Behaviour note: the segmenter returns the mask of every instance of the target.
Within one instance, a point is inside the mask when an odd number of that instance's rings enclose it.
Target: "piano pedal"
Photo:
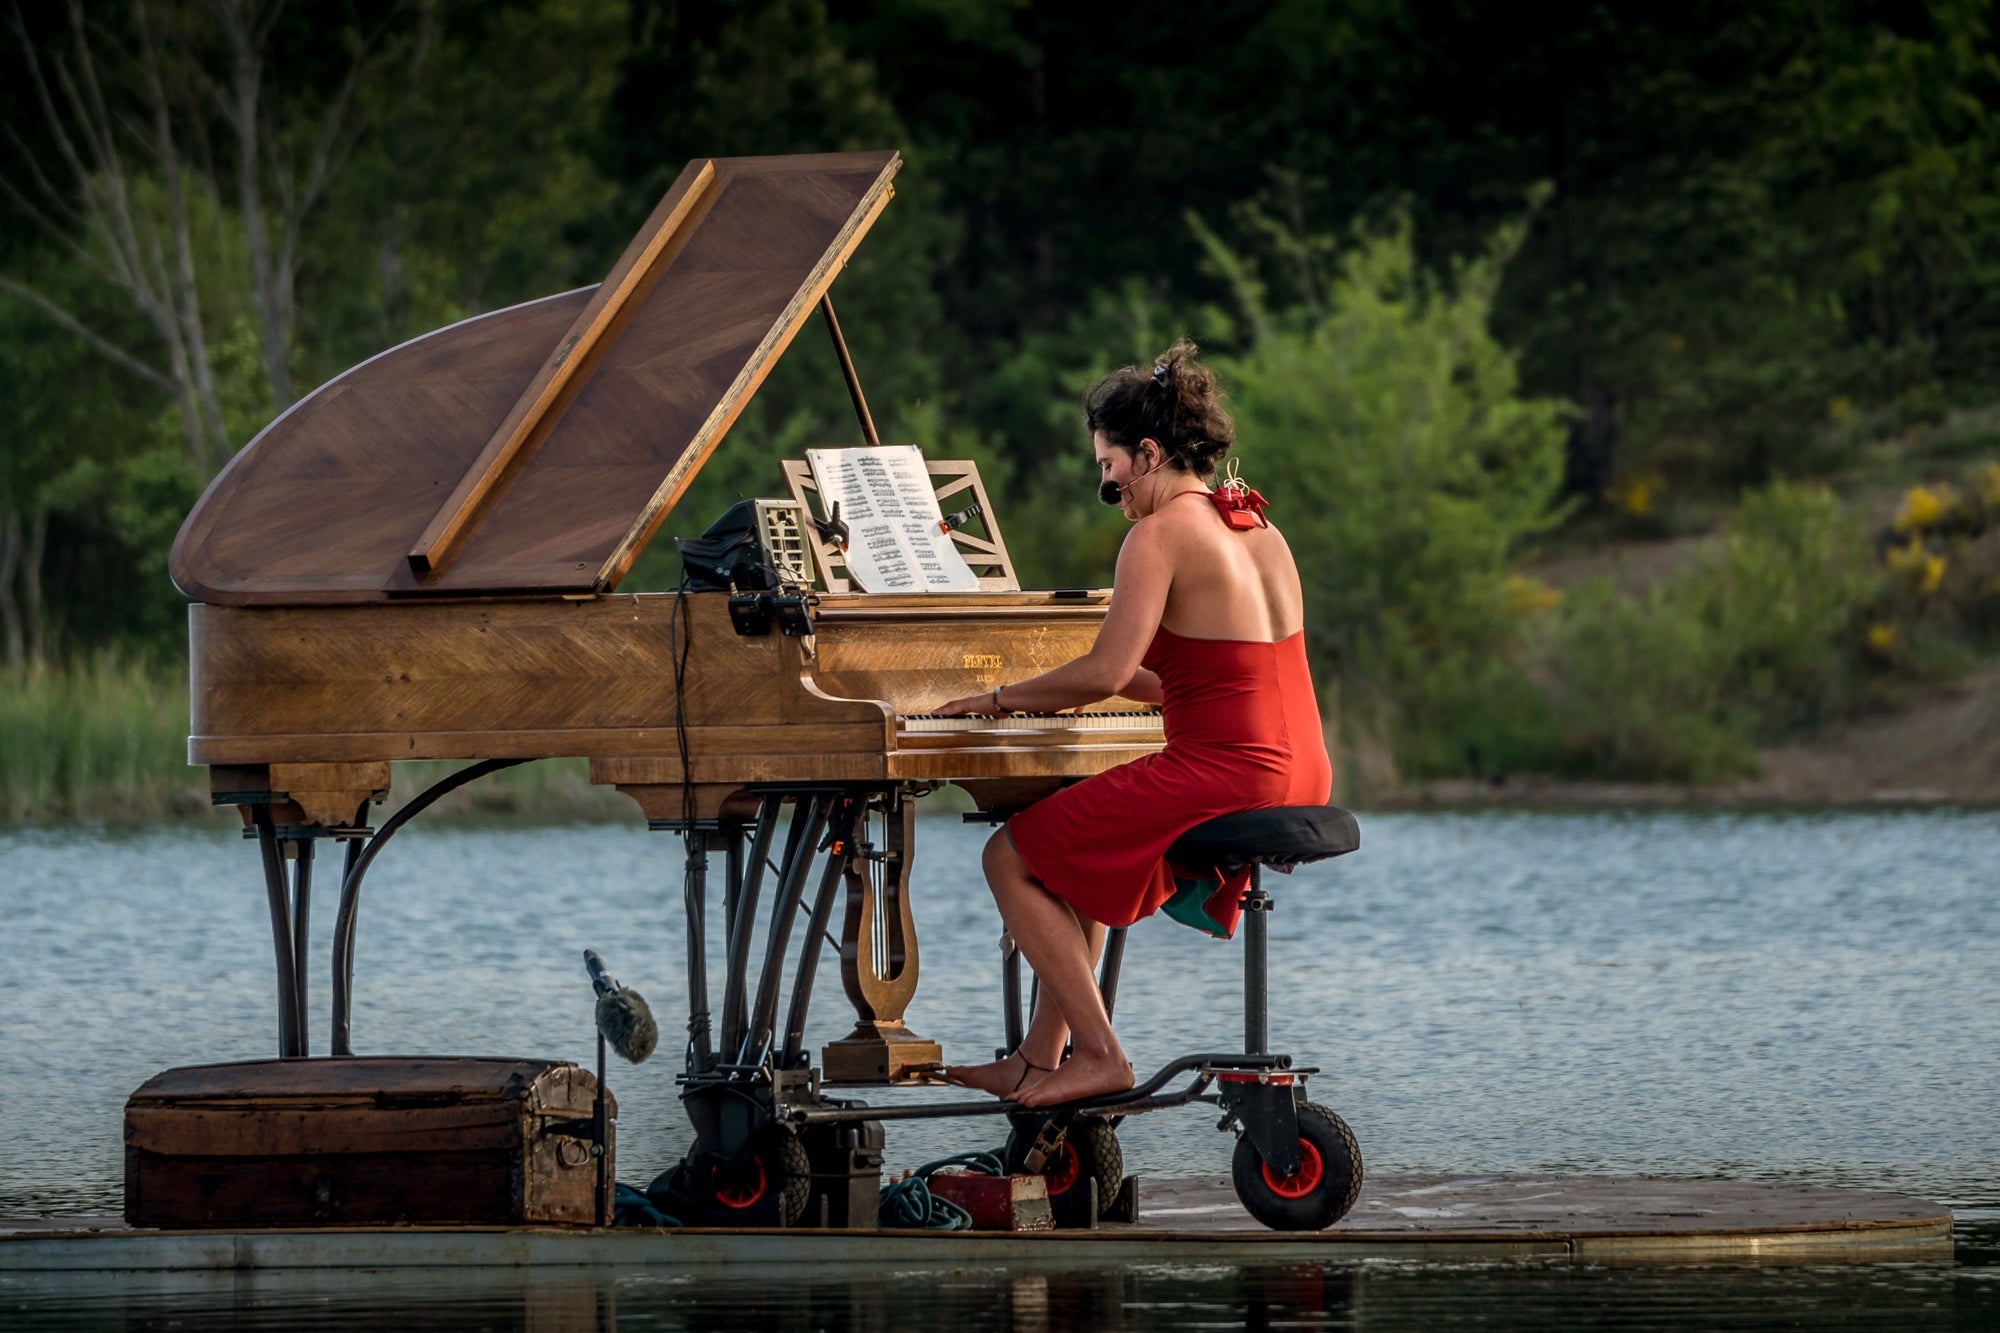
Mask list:
[[[921,1061],[902,1065],[890,1081],[890,1086],[957,1086],[947,1075],[945,1061]]]

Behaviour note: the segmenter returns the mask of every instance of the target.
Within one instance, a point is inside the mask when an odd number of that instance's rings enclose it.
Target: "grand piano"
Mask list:
[[[1088,650],[1106,612],[1106,593],[982,587],[978,592],[901,596],[802,588],[809,624],[742,634],[722,592],[618,593],[618,587],[786,347],[818,311],[833,335],[866,443],[876,436],[828,292],[893,193],[893,151],[690,162],[601,284],[473,318],[383,352],[322,386],[269,426],[222,471],[189,515],[172,550],[171,571],[190,606],[191,763],[208,766],[214,801],[239,807],[260,849],[277,962],[279,1055],[307,1056],[308,925],[316,847],[343,848],[332,953],[333,1055],[351,1055],[351,973],[363,878],[390,835],[445,791],[513,762],[584,756],[591,779],[629,795],[652,827],[685,838],[690,1014],[685,1094],[702,1150],[722,1162],[763,1132],[775,1106],[820,1103],[820,1083],[889,1083],[915,1076],[940,1053],[902,1022],[919,973],[909,889],[919,795],[953,782],[995,814],[1163,745],[1158,712],[1112,700],[1088,714],[933,723],[927,707],[1053,667]],[[841,974],[857,1025],[812,1067],[801,1043],[821,942],[840,908]],[[397,760],[471,761],[376,829],[368,824]],[[706,949],[711,856],[721,858],[722,1014],[711,1020]],[[1006,1024],[1019,1038],[1018,965],[1010,967]],[[778,985],[791,969],[790,1008],[778,1023]],[[758,920],[766,922],[761,960],[750,956]]]

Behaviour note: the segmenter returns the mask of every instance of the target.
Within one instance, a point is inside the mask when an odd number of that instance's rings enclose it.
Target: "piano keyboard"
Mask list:
[[[1161,713],[1157,710],[1068,713],[1024,713],[949,717],[923,714],[903,715],[897,718],[898,732],[912,734],[957,732],[1130,731],[1158,731],[1161,725]]]

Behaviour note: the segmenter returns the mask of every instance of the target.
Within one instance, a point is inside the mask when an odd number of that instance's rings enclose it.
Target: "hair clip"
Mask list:
[[[1153,379],[1156,383],[1165,384],[1169,376],[1168,367],[1163,363],[1156,363],[1153,369]]]

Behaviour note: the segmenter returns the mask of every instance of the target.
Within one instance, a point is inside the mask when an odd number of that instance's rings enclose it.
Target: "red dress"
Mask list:
[[[1063,789],[1015,815],[1006,826],[1010,839],[1035,879],[1086,917],[1118,927],[1154,913],[1176,892],[1175,875],[1162,856],[1179,835],[1212,818],[1252,809],[1325,803],[1330,799],[1331,770],[1300,632],[1274,642],[1189,638],[1160,627],[1142,662],[1161,678],[1166,748]],[[1218,892],[1207,905],[1222,934],[1233,930],[1236,896]]]

